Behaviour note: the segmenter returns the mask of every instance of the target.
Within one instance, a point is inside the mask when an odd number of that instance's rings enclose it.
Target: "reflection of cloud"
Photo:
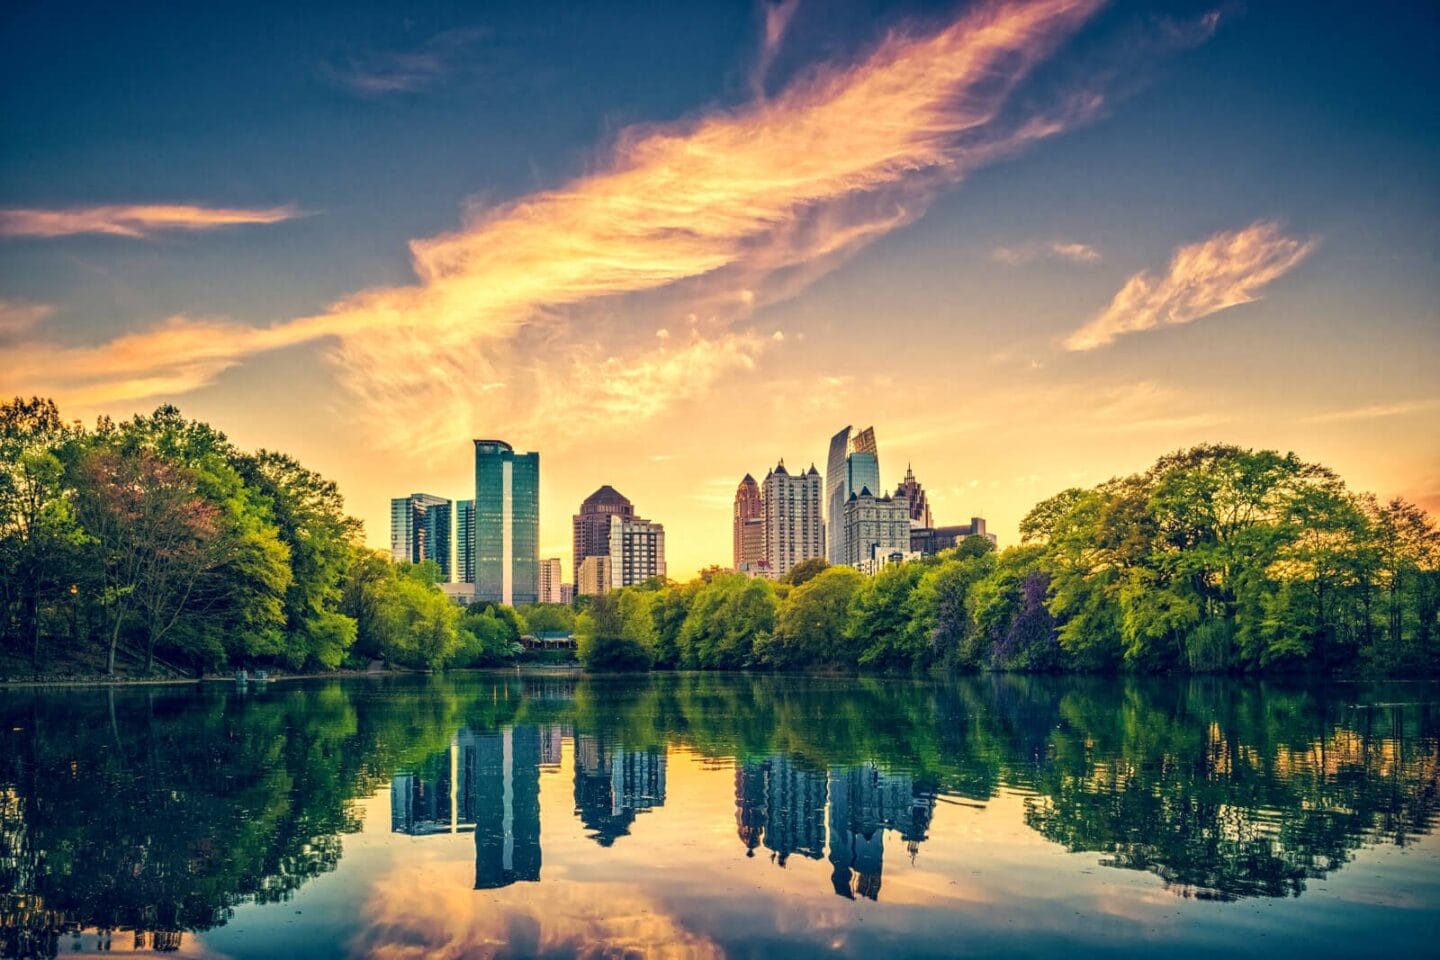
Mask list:
[[[445,31],[436,34],[417,46],[402,50],[374,51],[349,57],[342,63],[329,65],[325,72],[337,84],[365,96],[378,96],[400,92],[414,92],[434,87],[463,68],[470,58],[474,45],[485,37],[487,31],[469,28]]]
[[[200,231],[245,224],[270,224],[301,216],[301,212],[293,206],[251,209],[241,208],[221,208],[184,204],[153,204],[149,205],[107,205],[61,209],[19,208],[0,209],[0,236],[17,237],[56,237],[83,234],[96,234],[140,238],[167,231]]]
[[[1302,422],[1316,424],[1367,420],[1406,415],[1435,409],[1440,406],[1440,397],[1383,404],[1377,404],[1313,415],[1302,418]]]
[[[459,437],[488,423],[507,423],[516,436],[535,429],[580,431],[607,418],[648,416],[755,362],[766,341],[729,326],[763,304],[791,295],[864,244],[915,219],[942,185],[1093,115],[1100,99],[1087,94],[1051,115],[1006,110],[1015,87],[1098,7],[1100,0],[1013,0],[985,4],[933,34],[893,33],[858,65],[817,70],[768,99],[682,123],[623,130],[602,170],[559,188],[471,214],[461,231],[411,242],[417,284],[357,293],[320,314],[260,329],[180,320],[94,348],[67,350],[45,345],[54,363],[24,366],[6,379],[42,392],[78,392],[94,404],[193,389],[253,353],[323,338],[333,339],[342,383],[356,396],[377,439],[413,442],[415,425],[441,409]],[[652,311],[696,317],[689,341],[676,348],[647,334],[640,344],[612,299],[619,294],[643,297]],[[469,384],[502,381],[508,386],[478,399]],[[436,446],[455,441],[441,429],[426,432]]]
[[[1218,233],[1204,241],[1178,248],[1164,277],[1145,272],[1132,276],[1106,309],[1064,341],[1068,350],[1089,350],[1106,345],[1122,335],[1168,325],[1186,324],[1227,308],[1256,300],[1262,288],[1294,268],[1315,248],[1316,240],[1300,240],[1285,236],[1274,222],[1259,221],[1241,230]]]
[[[1085,243],[1053,240],[1045,242],[1030,241],[1016,246],[1001,246],[992,250],[991,256],[994,261],[1009,266],[1023,265],[1041,259],[1059,259],[1077,263],[1094,263],[1102,260],[1102,255],[1098,249]]]
[[[685,928],[653,897],[634,885],[611,883],[580,883],[564,880],[546,880],[541,894],[524,885],[478,894],[459,880],[419,884],[407,873],[382,878],[362,911],[367,925],[347,944],[352,955],[388,960],[521,956],[680,958],[699,960],[724,956],[724,951],[710,939]]]

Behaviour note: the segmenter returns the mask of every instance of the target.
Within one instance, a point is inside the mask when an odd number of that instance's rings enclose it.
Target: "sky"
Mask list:
[[[883,485],[893,488],[912,464],[940,524],[984,516],[1005,545],[1035,501],[1144,468],[1161,454],[1206,441],[1285,450],[1336,469],[1353,488],[1440,506],[1440,7],[1429,4],[1044,1],[547,4],[530,3],[158,4],[9,3],[0,12],[0,395],[52,395],[67,417],[125,416],[171,402],[247,447],[283,450],[337,482],[373,547],[388,543],[388,499],[414,492],[471,496],[473,437],[497,437],[541,454],[541,552],[569,560],[570,518],[586,495],[608,482],[665,529],[672,577],[730,560],[732,499],[743,474],[823,464],[829,437],[846,424],[876,427]]]

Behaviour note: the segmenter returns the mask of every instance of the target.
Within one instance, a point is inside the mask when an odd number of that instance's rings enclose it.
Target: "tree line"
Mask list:
[[[346,515],[337,486],[283,453],[243,451],[208,424],[187,420],[172,405],[122,422],[101,418],[92,429],[63,420],[53,400],[17,398],[0,406],[0,643],[13,675],[23,663],[32,671],[96,674],[150,672],[163,665],[200,673],[247,665],[318,671],[365,665],[375,658],[409,668],[486,665],[515,657],[526,626],[521,612],[488,603],[458,607],[437,588],[435,565],[393,564],[386,555],[363,547],[360,522]],[[569,611],[536,613],[538,621],[568,623]]]
[[[1427,513],[1410,503],[1349,492],[1334,472],[1291,455],[1209,444],[1161,458],[1150,470],[1087,489],[1069,489],[1037,505],[1021,523],[1022,542],[997,553],[986,539],[973,537],[931,558],[886,567],[873,577],[819,560],[803,561],[778,583],[711,569],[685,585],[653,581],[594,599],[577,623],[580,659],[591,669],[867,668],[885,670],[962,670],[1198,672],[1274,670],[1433,672],[1440,666],[1440,533]]]

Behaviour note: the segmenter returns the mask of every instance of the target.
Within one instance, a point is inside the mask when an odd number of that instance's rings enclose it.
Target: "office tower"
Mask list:
[[[580,581],[580,567],[586,558],[594,556],[608,556],[610,544],[610,517],[632,518],[636,515],[630,501],[608,484],[598,489],[583,501],[578,512],[572,517],[573,537],[573,558],[574,576],[577,586]],[[577,590],[582,594],[587,591]]]
[[[665,532],[662,524],[635,517],[623,517],[613,514],[610,518],[609,564],[611,577],[610,588],[615,589],[643,582],[654,577],[665,578],[667,570],[665,556]]]
[[[476,863],[475,889],[489,889],[507,886],[518,881],[540,881],[541,872],[539,776],[542,754],[542,736],[539,726],[520,725],[499,731],[471,734],[475,746],[474,789]]]
[[[831,563],[843,564],[847,554],[843,519],[844,507],[851,494],[867,488],[873,493],[881,493],[877,444],[872,426],[852,435],[852,427],[847,426],[831,438],[825,482],[825,493],[827,556]]]
[[[914,478],[912,467],[908,464],[904,480],[897,488],[894,495],[897,499],[902,497],[909,503],[909,514],[912,527],[928,528],[933,525],[928,501],[923,486]]]
[[[817,861],[825,856],[825,815],[827,800],[827,778],[825,772],[814,772],[799,767],[787,755],[777,754],[770,758],[766,775],[766,825],[763,844],[775,854],[776,863],[783,867],[792,852]]]
[[[759,486],[751,475],[747,473],[738,486],[733,508],[733,563],[736,571],[749,572],[765,561],[765,525],[763,500]]]
[[[464,499],[456,502],[456,559],[455,578],[457,582],[474,584],[475,580],[474,547],[475,542],[474,499]]]
[[[452,570],[451,553],[452,504],[449,499],[422,493],[415,493],[405,498],[396,498],[391,500],[391,558],[397,562],[420,563],[427,560],[435,562],[439,568],[441,582],[450,582]]]
[[[903,498],[877,497],[867,488],[862,488],[857,492],[852,492],[842,510],[842,524],[845,540],[844,563],[856,567],[866,566],[871,573],[898,553],[902,560],[911,550],[910,504]]]
[[[539,568],[539,584],[538,591],[540,603],[557,604],[563,602],[561,596],[561,561],[559,557],[542,559]]]
[[[824,556],[824,531],[821,511],[822,479],[813,464],[808,471],[793,475],[788,473],[782,461],[766,475],[762,488],[765,514],[766,558],[772,577],[783,578],[793,566],[804,560]]]
[[[496,440],[475,440],[475,478],[474,535],[475,600],[515,605],[537,602],[538,597],[539,537],[539,454],[534,452],[516,454],[510,444]]]
[[[562,583],[560,586],[560,602],[565,605],[571,605],[576,595],[576,584],[572,583]]]
[[[595,596],[609,592],[612,579],[611,560],[610,556],[590,556],[585,558],[577,572],[576,593],[581,596]]]
[[[969,536],[985,537],[992,545],[998,541],[996,535],[988,532],[985,517],[972,517],[970,524],[935,527],[911,528],[911,551],[929,556],[957,546]]]

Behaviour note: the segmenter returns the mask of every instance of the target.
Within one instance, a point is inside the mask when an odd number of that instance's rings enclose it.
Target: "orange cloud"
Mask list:
[[[52,305],[22,301],[0,299],[0,340],[7,339],[27,333],[55,311]]]
[[[1102,260],[1102,254],[1098,249],[1085,243],[1055,240],[1042,243],[1031,242],[1009,247],[1003,246],[993,249],[991,256],[994,261],[1010,266],[1018,266],[1044,258],[1065,260],[1077,263],[1094,263]]]
[[[1241,230],[1218,233],[1204,241],[1178,248],[1164,277],[1142,272],[1131,277],[1105,310],[1066,339],[1066,350],[1085,351],[1107,345],[1123,335],[1165,326],[1186,324],[1233,306],[1254,301],[1263,287],[1288,272],[1306,258],[1319,242],[1314,239],[1302,240],[1285,236],[1275,222],[1259,221]]]
[[[577,429],[596,410],[643,417],[731,372],[746,369],[777,342],[729,329],[758,307],[793,294],[859,248],[918,217],[939,189],[963,180],[970,172],[1095,115],[1098,96],[1077,97],[1050,114],[1013,115],[1010,95],[1029,73],[1093,14],[1102,0],[1014,0],[983,4],[937,32],[892,34],[854,66],[822,68],[768,98],[675,124],[623,130],[599,171],[558,188],[471,213],[460,231],[411,242],[415,285],[362,292],[319,314],[260,329],[182,321],[86,350],[51,350],[49,364],[24,366],[15,378],[47,392],[70,393],[79,378],[93,404],[194,388],[256,352],[326,338],[342,381],[379,435],[414,441],[414,423],[439,419],[459,437],[486,423],[505,422],[518,437],[528,428]],[[689,342],[677,345],[649,334],[658,324],[672,329],[685,317],[691,328]],[[633,319],[638,305],[649,313],[640,337]],[[437,445],[455,440],[436,429],[426,437]],[[474,384],[505,384],[478,397]]]
[[[201,231],[236,225],[275,223],[301,216],[301,212],[293,206],[254,209],[236,208],[218,208],[181,204],[158,205],[107,205],[66,209],[12,208],[0,209],[0,236],[49,238],[81,234],[96,234],[140,238],[166,231]]]

